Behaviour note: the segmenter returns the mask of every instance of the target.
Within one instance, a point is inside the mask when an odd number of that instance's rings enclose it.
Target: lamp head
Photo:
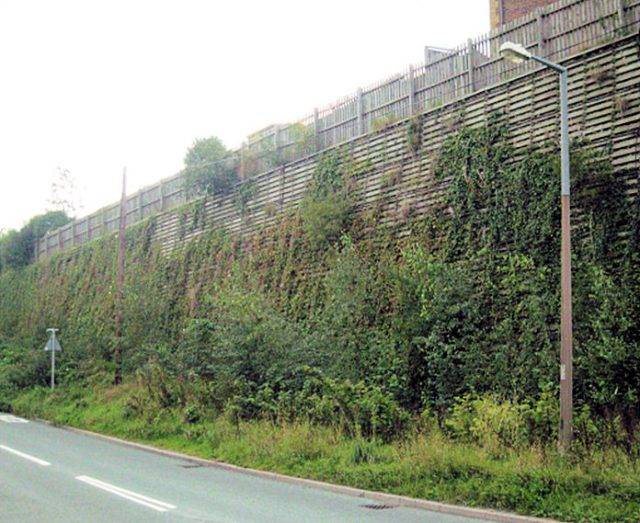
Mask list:
[[[501,45],[500,49],[500,53],[503,58],[510,61],[514,63],[522,63],[525,61],[530,59],[532,55],[523,45],[510,42],[506,42]]]

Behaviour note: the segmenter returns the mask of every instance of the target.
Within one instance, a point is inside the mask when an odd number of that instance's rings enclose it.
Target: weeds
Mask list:
[[[154,420],[150,424],[145,417],[125,415],[125,408],[131,397],[144,392],[137,386],[128,385],[117,389],[103,388],[94,390],[83,405],[77,405],[77,398],[85,392],[75,388],[52,393],[43,388],[23,393],[14,402],[15,411],[22,415],[42,417],[56,422],[144,442],[206,458],[216,459],[239,465],[370,489],[446,502],[493,508],[570,521],[609,522],[636,522],[640,516],[640,470],[638,463],[619,450],[595,450],[584,456],[559,456],[553,447],[523,445],[518,451],[506,449],[498,458],[486,447],[452,438],[433,426],[426,433],[416,425],[401,439],[387,443],[350,435],[333,426],[322,426],[307,422],[233,421],[224,416],[205,416],[191,423],[184,423],[184,417],[191,407],[162,409],[156,407],[145,415]],[[473,408],[479,411],[487,409],[492,416],[497,406],[490,401],[475,403]]]

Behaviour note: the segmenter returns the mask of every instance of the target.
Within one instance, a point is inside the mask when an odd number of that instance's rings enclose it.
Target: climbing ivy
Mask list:
[[[276,390],[285,395],[300,365],[317,368],[335,379],[363,382],[417,413],[428,407],[438,413],[451,408],[459,397],[488,392],[507,399],[537,398],[557,391],[559,279],[559,169],[555,147],[516,152],[508,130],[496,116],[486,126],[461,130],[446,139],[435,162],[432,183],[445,187],[443,201],[430,214],[413,216],[393,226],[376,224],[376,213],[354,213],[356,180],[373,167],[367,162],[354,163],[345,151],[322,156],[299,208],[279,213],[274,225],[249,238],[237,238],[219,230],[207,230],[167,256],[153,242],[153,221],[127,231],[127,272],[125,286],[125,369],[131,377],[155,358],[178,375],[183,385],[199,378],[222,387],[239,380],[248,383],[243,413],[260,411],[251,394]],[[602,420],[617,420],[632,433],[639,419],[640,406],[639,304],[638,203],[626,200],[622,183],[614,175],[607,152],[581,142],[572,149],[576,405],[585,405]],[[110,367],[113,330],[116,240],[110,236],[25,268],[0,273],[0,337],[22,347],[40,347],[46,326],[58,325],[65,348],[61,362],[61,380],[84,380]],[[46,365],[39,365],[26,356],[11,366],[24,365],[45,381]],[[184,213],[180,228],[202,226],[198,208]]]

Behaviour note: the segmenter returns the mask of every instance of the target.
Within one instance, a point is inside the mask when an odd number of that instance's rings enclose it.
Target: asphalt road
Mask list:
[[[193,462],[159,455],[101,439],[6,415],[0,413],[0,522],[133,522],[138,523],[164,521],[256,522],[414,522],[469,523],[476,520],[404,507],[373,509],[363,506],[377,502],[303,486],[294,485],[211,467],[198,465]]]

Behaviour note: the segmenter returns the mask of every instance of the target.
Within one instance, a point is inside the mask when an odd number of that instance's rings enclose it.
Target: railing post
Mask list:
[[[244,155],[245,147],[245,143],[243,142],[240,147],[238,155],[239,156],[238,165],[238,178],[241,180],[245,179],[245,153]]]
[[[363,92],[360,87],[357,92],[356,104],[357,116],[357,130],[359,135],[365,134],[364,109],[363,96]]]
[[[416,113],[416,102],[415,97],[416,99],[415,76],[414,69],[412,65],[410,65],[409,68],[408,86],[409,88],[408,98],[409,102],[409,115],[412,116]]]
[[[164,211],[165,209],[165,184],[164,180],[161,180],[159,185],[160,185],[159,189],[160,193],[160,211]]]
[[[317,108],[314,108],[314,122],[315,144],[315,152],[319,152],[321,148],[320,139],[320,131],[319,112]]]
[[[174,193],[175,200],[179,203],[185,203],[186,201],[186,192],[185,185],[184,183],[180,183],[177,189]]]
[[[72,223],[71,227],[72,239],[72,246],[74,246],[77,244],[76,237],[76,222],[75,219]]]
[[[144,191],[141,189],[138,193],[138,207],[139,221],[143,221],[143,195]]]
[[[468,77],[469,93],[473,93],[475,90],[474,65],[474,61],[475,49],[472,39],[468,39],[467,43],[468,63]]]
[[[279,205],[279,209],[281,213],[284,209],[284,194],[286,182],[285,167],[281,165],[280,170],[281,181],[280,186]]]
[[[57,234],[58,246],[58,250],[61,251],[63,250],[64,246],[62,235],[62,227],[58,229]]]
[[[625,4],[625,0],[617,0],[617,4],[618,22],[620,28],[623,29],[626,27]]]
[[[276,164],[279,165],[282,163],[281,160],[281,152],[280,141],[281,143],[280,137],[281,139],[280,132],[280,125],[276,125],[273,138],[274,142],[275,156],[276,160]]]
[[[537,22],[538,42],[538,54],[542,57],[546,57],[546,42],[545,19],[544,14],[539,10],[536,18]]]

